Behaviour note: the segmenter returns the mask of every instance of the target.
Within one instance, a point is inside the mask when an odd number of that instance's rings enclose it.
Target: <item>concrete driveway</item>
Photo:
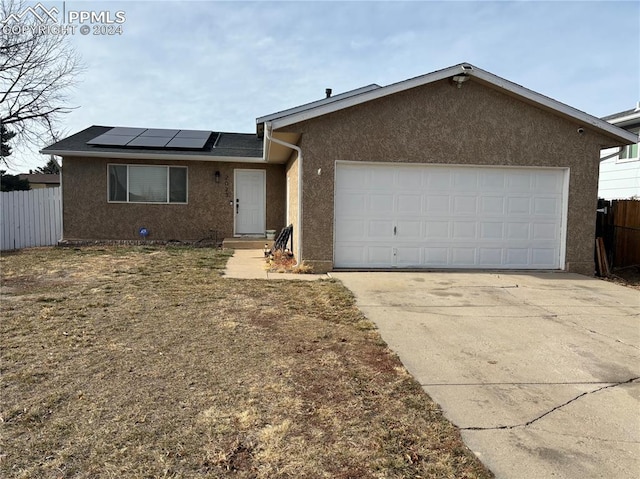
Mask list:
[[[378,327],[383,338],[427,392],[442,408],[447,417],[460,428],[465,442],[499,478],[640,478],[640,291],[579,275],[556,273],[525,274],[433,272],[411,273],[330,273],[354,292],[359,307]]]

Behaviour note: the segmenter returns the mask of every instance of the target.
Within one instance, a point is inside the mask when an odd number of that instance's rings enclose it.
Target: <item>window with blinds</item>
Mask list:
[[[147,203],[187,203],[187,167],[136,165],[108,165],[108,202]]]

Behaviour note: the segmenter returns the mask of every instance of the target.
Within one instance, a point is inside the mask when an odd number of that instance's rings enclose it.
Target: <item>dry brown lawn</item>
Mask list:
[[[0,263],[2,269],[1,334],[0,476],[8,478],[180,478],[191,477],[248,478],[483,478],[493,477],[462,443],[459,434],[380,339],[378,333],[356,308],[351,294],[338,282],[224,280],[221,273],[229,253],[209,249],[125,247],[49,248],[3,254]]]

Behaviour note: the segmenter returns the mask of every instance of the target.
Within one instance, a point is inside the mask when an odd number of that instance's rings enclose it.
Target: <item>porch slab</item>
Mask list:
[[[224,278],[245,279],[286,280],[302,280],[311,281],[321,279],[329,279],[328,274],[303,274],[285,273],[269,272],[265,269],[266,263],[264,259],[264,254],[262,249],[236,249],[232,257],[228,259],[224,274]]]
[[[233,237],[231,238],[225,238],[222,243],[223,249],[246,250],[256,250],[258,249],[262,252],[266,244],[269,248],[273,245],[273,240],[268,240],[263,237]]]

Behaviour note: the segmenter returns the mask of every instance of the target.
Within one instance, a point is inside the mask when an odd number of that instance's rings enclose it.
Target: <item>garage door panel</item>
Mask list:
[[[457,240],[461,240],[465,241],[470,240],[475,240],[476,236],[476,223],[472,221],[468,221],[464,222],[460,221],[453,221],[453,230],[452,239]]]
[[[537,172],[534,177],[534,188],[536,192],[547,193],[555,193],[562,189],[562,179],[558,175],[553,172],[548,172]]]
[[[422,257],[422,248],[418,247],[397,247],[396,250],[396,260],[397,266],[402,267],[419,267],[423,264]]]
[[[393,248],[389,246],[370,246],[366,248],[367,254],[367,264],[376,267],[387,267],[393,263]]]
[[[363,189],[366,187],[367,171],[353,166],[343,165],[340,169],[340,174],[336,176],[336,190],[360,188]]]
[[[445,247],[425,247],[424,250],[424,264],[429,265],[436,267],[446,267],[449,263],[449,248]]]
[[[503,248],[479,248],[479,262],[480,266],[489,267],[500,267],[503,263]]]
[[[533,240],[554,240],[559,239],[559,233],[557,225],[553,223],[533,223]]]
[[[419,195],[412,195],[399,194],[397,197],[397,201],[396,212],[400,215],[407,215],[411,216],[420,215],[422,212],[422,196],[418,194]]]
[[[337,267],[396,267],[556,269],[561,267],[562,243],[564,236],[563,208],[566,193],[565,170],[557,169],[496,168],[424,165],[370,164],[349,165],[338,163],[336,173],[334,262]]]
[[[539,266],[543,267],[553,261],[553,259],[557,253],[557,250],[554,248],[533,248],[531,251],[531,260],[533,266]]]
[[[453,188],[460,191],[476,191],[478,182],[478,172],[468,169],[459,169],[454,172],[453,181]]]
[[[451,253],[452,265],[456,267],[472,267],[476,265],[476,256],[477,248],[473,247],[455,247],[451,249]]]
[[[494,191],[497,189],[503,190],[505,186],[505,175],[503,171],[491,169],[487,169],[487,170],[480,173],[480,191]]]
[[[482,215],[497,216],[503,216],[505,213],[505,198],[498,196],[484,196],[480,198],[480,212]]]
[[[450,170],[443,168],[438,168],[427,171],[425,175],[427,179],[426,184],[429,191],[434,191],[440,190],[449,191],[451,187],[452,176],[452,172]]]
[[[532,179],[530,173],[524,173],[514,172],[507,175],[507,191],[523,192],[522,193],[531,191],[532,187]]]
[[[395,227],[396,229],[395,237],[397,241],[421,241],[422,237],[422,228],[423,222],[416,220],[410,221],[402,220],[398,220]]]
[[[368,212],[380,216],[393,215],[394,207],[394,196],[391,194],[384,195],[380,194],[374,194],[370,196],[370,202],[368,208]]]
[[[461,215],[476,216],[477,212],[477,196],[454,196],[453,201],[453,213],[456,215]]]
[[[362,217],[368,214],[367,201],[367,195],[364,193],[354,193],[350,194],[344,193],[336,198],[336,201],[339,201],[344,214],[358,217]]]
[[[518,267],[526,267],[529,263],[529,248],[506,248],[506,263]]]
[[[521,223],[511,222],[507,224],[507,241],[514,240],[528,240],[530,237],[530,230],[531,224],[522,222]]]
[[[369,179],[370,185],[373,189],[384,189],[393,184],[394,173],[394,169],[391,167],[381,167],[370,171]]]
[[[405,170],[398,170],[396,177],[396,186],[402,190],[422,190],[422,176],[419,171],[417,175],[415,171]]]
[[[450,210],[449,206],[450,202],[450,197],[447,195],[427,195],[424,202],[425,205],[423,210],[428,217],[439,216],[450,216]]]
[[[366,223],[363,219],[351,218],[352,219],[341,220],[336,223],[335,233],[336,237],[336,241],[343,241],[347,242],[356,240],[359,241],[363,241],[367,240]]]
[[[450,237],[450,221],[425,221],[425,239],[427,242],[436,240],[449,239]]]
[[[556,216],[560,210],[560,202],[559,198],[543,197],[535,197],[533,200],[533,211],[535,215],[543,215]]]
[[[504,236],[504,223],[500,222],[484,222],[480,224],[480,232],[479,239],[484,240],[502,240]]]
[[[362,267],[367,266],[365,259],[366,248],[362,248],[362,244],[347,244],[343,243],[340,248],[337,248],[334,253],[334,261],[338,264],[349,267]]]
[[[368,224],[368,232],[369,238],[374,241],[385,240],[393,240],[393,234],[394,222],[391,220],[371,220]]]
[[[512,197],[507,197],[507,215],[529,215],[531,212],[531,197]]]

